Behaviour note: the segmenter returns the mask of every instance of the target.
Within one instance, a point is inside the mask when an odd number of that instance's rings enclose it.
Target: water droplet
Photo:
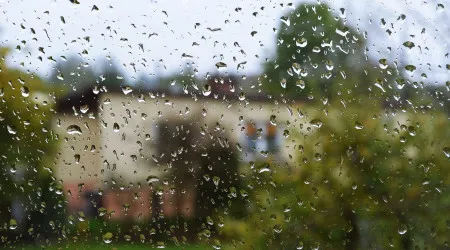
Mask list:
[[[282,232],[282,227],[279,225],[275,225],[273,228],[273,230],[274,232],[279,234],[280,233]]]
[[[120,129],[120,127],[118,123],[114,123],[113,126],[113,130],[114,132],[118,132]]]
[[[403,224],[401,224],[398,230],[398,233],[401,235],[405,234],[407,231],[407,226]]]
[[[447,158],[450,158],[450,147],[444,147],[443,150],[443,152]]]
[[[382,92],[386,92],[386,91],[383,86],[383,80],[379,79],[376,79],[374,83],[374,85],[380,89],[381,89]]]
[[[100,207],[98,210],[99,216],[103,216],[107,213],[107,209],[103,207]]]
[[[215,239],[213,244],[212,247],[217,250],[221,249],[221,244],[219,240]]]
[[[315,127],[320,128],[323,124],[323,122],[319,119],[314,119],[310,121],[310,125],[314,126]]]
[[[301,68],[300,64],[298,63],[293,63],[292,66],[292,70],[298,75],[300,74]]]
[[[327,60],[325,64],[326,65],[326,69],[330,71],[333,70],[334,66],[334,64],[331,60]]]
[[[282,88],[286,88],[287,81],[284,77],[280,82],[280,84]]]
[[[182,60],[183,59],[192,59],[193,57],[194,56],[184,53],[181,55]]]
[[[22,86],[20,90],[21,90],[21,93],[23,97],[28,97],[29,95],[29,90],[26,86]]]
[[[202,94],[205,96],[209,96],[211,93],[211,86],[209,84],[205,84],[202,89]]]
[[[271,115],[270,118],[270,123],[275,126],[276,126],[276,116],[275,115]]]
[[[126,95],[132,92],[133,90],[130,86],[126,85],[128,86],[123,86],[122,89],[123,93]]]
[[[406,65],[405,68],[408,72],[408,73],[413,74],[416,69],[416,66],[412,65]]]
[[[139,235],[141,243],[144,243],[146,238],[145,235],[141,234],[140,233],[140,237]]]
[[[240,99],[242,101],[246,99],[244,98],[246,98],[244,93],[242,91],[239,95],[238,99],[239,97],[239,101]]]
[[[89,111],[89,107],[86,103],[84,106],[83,104],[80,108],[80,111],[83,113],[87,113],[88,109]]]
[[[282,16],[280,19],[280,20],[288,26],[290,26],[290,19],[287,17]]]
[[[218,184],[219,186],[220,177],[216,176],[214,176],[213,178],[213,182],[217,188]]]
[[[400,78],[395,80],[397,84],[397,88],[399,89],[403,89],[403,88],[405,85],[405,80]]]
[[[345,8],[340,8],[340,17],[342,18],[346,18],[346,12]]]
[[[296,86],[300,88],[300,89],[304,89],[306,85],[305,81],[300,79],[296,81]]]
[[[219,62],[214,65],[218,68],[217,69],[221,70],[226,68],[227,66],[227,64],[223,62]]]
[[[161,241],[158,241],[157,244],[157,248],[159,249],[166,248],[166,246],[165,242]]]
[[[14,126],[7,125],[7,129],[10,134],[16,134],[17,132],[17,131]]]
[[[302,48],[307,46],[307,39],[306,39],[302,37],[302,38],[297,39],[296,42],[296,46],[301,47],[302,47]]]
[[[145,96],[142,94],[140,94],[137,99],[139,103],[140,102],[142,103],[145,102]]]
[[[207,229],[206,229],[202,231],[202,235],[208,238],[211,236],[211,231]]]
[[[75,163],[78,164],[79,164],[81,156],[80,158],[80,154],[76,154],[74,155]]]
[[[14,219],[10,219],[9,225],[9,229],[13,230],[17,229],[18,225],[16,220]]]
[[[385,58],[379,60],[379,67],[382,69],[386,69],[388,68],[387,59],[383,59]]]
[[[270,172],[270,170],[269,165],[266,165],[258,169],[258,173]]]
[[[95,94],[99,94],[100,90],[98,85],[97,85],[93,87],[92,92]]]
[[[151,175],[147,177],[146,180],[148,184],[155,182],[159,182],[160,181],[159,177]]]
[[[79,213],[78,211],[78,220],[82,222],[86,220],[86,216],[85,216],[84,212],[80,211]]]
[[[235,187],[230,187],[229,192],[232,197],[237,197],[237,192]],[[213,220],[209,217],[208,217],[210,221],[210,222],[207,223],[211,225],[215,224],[214,223]]]
[[[72,125],[68,126],[66,130],[68,134],[72,135],[77,134],[82,134],[82,132],[81,128],[77,125]]]
[[[321,161],[322,159],[322,155],[319,153],[315,153],[314,157],[315,161]]]
[[[409,126],[408,128],[408,132],[411,136],[415,136],[416,135],[416,131],[414,127],[413,126]]]
[[[360,130],[364,128],[363,124],[362,124],[359,122],[355,122],[355,129],[356,129]]]
[[[406,48],[412,49],[414,46],[415,48],[415,46],[414,42],[408,41],[407,41],[403,43],[403,46],[408,47]]]
[[[105,233],[102,237],[103,241],[107,244],[111,243],[112,242],[113,234],[110,232]]]

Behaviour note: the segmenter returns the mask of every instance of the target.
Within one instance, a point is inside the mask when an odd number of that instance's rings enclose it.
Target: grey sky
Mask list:
[[[280,17],[293,9],[287,6],[292,1],[270,1],[184,0],[86,1],[80,0],[81,4],[75,5],[67,1],[44,0],[34,1],[0,0],[0,45],[15,48],[19,44],[23,49],[19,52],[15,50],[7,60],[11,65],[17,67],[23,62],[25,68],[44,76],[49,73],[54,63],[46,59],[50,55],[57,61],[74,54],[81,54],[85,49],[89,54],[82,56],[92,65],[108,56],[114,57],[116,62],[125,66],[121,68],[127,78],[137,77],[142,74],[166,74],[181,71],[187,62],[194,62],[200,74],[216,71],[215,64],[220,61],[224,62],[228,65],[227,72],[235,73],[237,64],[246,61],[245,68],[237,73],[249,75],[261,72],[261,66],[265,58],[273,56],[276,46],[274,29],[281,25]],[[338,17],[340,8],[345,8],[347,22],[352,26],[368,32],[367,46],[372,60],[387,58],[392,61],[399,58],[407,64],[415,64],[418,69],[413,78],[420,79],[420,73],[425,72],[430,80],[442,82],[449,79],[449,71],[444,68],[450,62],[445,55],[449,53],[448,40],[449,35],[448,16],[449,2],[445,1],[443,10],[437,10],[439,1],[399,0],[370,0],[354,1],[339,0],[335,1],[321,1],[330,5],[334,10],[334,14]],[[400,45],[407,40],[413,41],[417,46],[410,50]],[[380,18],[386,19],[387,26],[382,28]],[[406,15],[405,21],[397,20],[401,13]],[[192,55],[191,59],[182,59],[182,54]],[[390,36],[384,31],[388,28],[395,33]],[[44,47],[45,55],[38,51],[38,47]],[[294,8],[304,1],[297,1],[293,3]],[[36,59],[40,55],[44,58],[43,63]],[[33,35],[29,28],[34,28],[37,34]],[[136,74],[130,64],[136,64]],[[90,36],[90,43],[82,38]],[[251,31],[258,31],[255,35],[251,36]],[[94,4],[99,10],[92,10]],[[422,28],[427,30],[421,35]],[[22,40],[26,41],[26,45],[21,44]],[[219,27],[220,31],[211,31]],[[64,16],[65,24],[60,18]],[[237,41],[240,47],[234,46]],[[196,23],[201,24],[195,28]]]

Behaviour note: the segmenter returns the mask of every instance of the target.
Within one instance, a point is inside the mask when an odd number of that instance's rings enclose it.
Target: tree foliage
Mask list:
[[[51,163],[54,146],[57,141],[57,136],[51,129],[52,116],[54,112],[52,107],[60,89],[47,85],[35,75],[18,70],[9,68],[4,61],[9,50],[1,47],[0,52],[0,116],[2,122],[0,128],[0,147],[2,151],[0,155],[0,197],[1,201],[0,210],[0,221],[16,224],[16,228],[5,223],[0,230],[2,235],[1,244],[17,239],[8,236],[21,233],[33,228],[32,232],[27,233],[26,237],[43,238],[47,233],[59,231],[55,228],[62,226],[56,219],[61,216],[64,203],[61,188],[53,177]],[[54,221],[54,227],[50,226],[49,221]],[[46,220],[45,225],[42,219]]]
[[[396,74],[396,70],[383,61],[383,69],[388,70],[389,74],[382,74],[382,70],[373,64],[367,59],[364,38],[360,30],[356,30],[348,26],[340,19],[333,16],[327,4],[317,5],[303,4],[283,18],[282,24],[278,32],[276,57],[265,64],[265,89],[272,94],[279,94],[290,98],[307,100],[316,100],[338,98],[343,95],[350,95],[355,96],[374,92],[374,83],[387,84]],[[382,92],[390,90],[386,87]]]
[[[296,98],[321,99],[320,103],[312,101],[297,105],[305,116],[299,118],[288,140],[295,140],[295,164],[288,165],[260,162],[243,166],[246,170],[248,198],[246,202],[249,214],[244,221],[228,219],[222,233],[232,238],[235,246],[241,249],[270,249],[274,248],[291,249],[364,249],[381,248],[410,249],[416,247],[445,248],[447,244],[450,198],[446,190],[450,183],[449,158],[449,146],[446,138],[450,138],[448,114],[440,107],[444,101],[442,88],[434,94],[424,93],[427,88],[416,86],[410,99],[404,99],[401,83],[394,81],[398,74],[398,70],[381,59],[377,66],[364,58],[364,44],[360,36],[331,15],[327,5],[302,5],[285,18],[278,37],[278,48],[276,59],[266,64],[266,86],[269,93]],[[300,79],[306,83],[304,90],[294,84]],[[313,47],[321,48],[319,53],[312,52]],[[286,78],[286,87],[279,82]],[[299,75],[294,71],[300,67]],[[302,70],[309,72],[302,76]],[[302,41],[308,44],[299,46]],[[263,168],[271,171],[258,171]]]

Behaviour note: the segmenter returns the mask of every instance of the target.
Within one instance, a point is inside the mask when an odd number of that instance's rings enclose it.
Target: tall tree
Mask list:
[[[59,92],[57,88],[45,84],[38,76],[10,68],[6,65],[5,60],[9,50],[4,48],[0,48],[0,147],[2,151],[0,155],[0,221],[3,226],[0,230],[2,237],[0,244],[9,243],[29,237],[36,239],[46,237],[57,236],[64,224],[58,220],[63,214],[63,201],[62,190],[53,176],[51,166],[53,147],[57,141],[57,135],[52,131],[51,124],[53,113],[52,107]]]
[[[110,89],[118,89],[123,83],[123,78],[119,69],[114,61],[102,64],[102,66],[98,72],[93,69],[93,65],[91,65],[85,61],[74,56],[71,56],[65,61],[58,62],[49,78],[49,82],[56,84],[61,84],[72,89],[80,89],[89,88],[98,85],[103,85]]]
[[[272,94],[281,94],[286,97],[298,99],[317,99],[335,97],[348,94],[349,90],[353,96],[362,93],[368,94],[368,88],[375,88],[375,79],[381,75],[381,69],[374,67],[372,63],[367,60],[365,53],[365,44],[363,36],[357,31],[346,25],[338,17],[334,17],[327,5],[313,5],[305,4],[300,6],[288,15],[281,18],[282,22],[278,32],[276,57],[264,65],[265,71],[265,89]],[[378,80],[380,85],[387,83],[389,79]],[[382,68],[388,67],[387,61],[382,60]],[[388,68],[394,76],[396,71]],[[390,90],[384,88],[382,92]]]
[[[448,114],[433,105],[419,109],[416,105],[403,105],[398,113],[391,101],[400,98],[394,91],[397,87],[393,78],[397,71],[384,60],[379,59],[379,65],[374,65],[364,59],[358,39],[345,40],[337,33],[343,30],[353,33],[330,15],[326,5],[302,5],[284,20],[279,37],[279,49],[276,61],[266,64],[268,92],[293,97],[312,95],[314,99],[331,97],[330,101],[319,105],[315,103],[307,106],[298,105],[304,115],[300,118],[296,117],[294,128],[290,132],[289,141],[295,141],[295,163],[287,165],[258,162],[247,168],[247,188],[249,215],[243,220],[226,220],[222,233],[233,237],[239,249],[270,249],[274,248],[293,249],[363,249],[382,248],[411,249],[415,247],[445,248],[447,243],[448,225],[445,221],[449,216],[450,195],[445,191],[450,183],[450,172],[447,167],[450,155],[450,147],[445,139],[450,137]],[[433,99],[444,105],[445,97],[430,96],[425,89],[418,86],[414,93],[421,102]],[[350,53],[334,52],[328,47],[324,50],[321,44],[325,38],[354,52]],[[289,73],[295,63],[300,63],[299,68],[308,70],[308,74],[304,76]],[[292,82],[301,79],[312,85],[300,91]],[[308,52],[302,53],[310,45],[320,47],[321,53]],[[303,37],[307,40],[307,46],[298,46],[293,41]],[[287,79],[286,89],[280,85],[278,79]],[[326,69],[327,60],[333,60],[333,69]],[[351,61],[356,58],[361,65],[353,67]],[[332,77],[327,80],[326,72],[332,72]],[[345,71],[346,78],[342,76],[340,71]],[[317,70],[313,66],[314,62],[318,64]],[[436,91],[441,96],[443,91]]]

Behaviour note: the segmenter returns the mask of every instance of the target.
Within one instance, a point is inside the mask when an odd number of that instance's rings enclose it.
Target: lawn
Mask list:
[[[139,244],[80,244],[73,244],[71,245],[61,245],[44,247],[34,246],[12,247],[9,249],[33,250],[43,249],[50,250],[68,249],[73,250],[91,249],[94,250],[129,250],[152,249],[159,249],[161,248],[152,247],[151,245]],[[194,246],[190,245],[188,246],[167,246],[163,249],[172,250],[176,249],[187,250],[195,250],[212,249],[212,247],[202,246]]]

